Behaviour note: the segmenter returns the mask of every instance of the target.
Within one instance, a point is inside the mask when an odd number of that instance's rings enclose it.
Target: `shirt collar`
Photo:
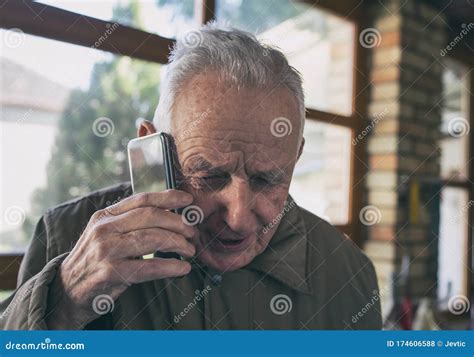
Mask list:
[[[247,267],[253,269],[270,276],[283,283],[291,288],[306,294],[311,294],[311,288],[308,277],[307,268],[308,251],[307,246],[308,242],[306,225],[301,213],[301,208],[297,206],[293,198],[289,195],[285,207],[280,214],[273,222],[279,224],[275,220],[280,219],[279,225],[275,233],[265,251],[256,257]]]

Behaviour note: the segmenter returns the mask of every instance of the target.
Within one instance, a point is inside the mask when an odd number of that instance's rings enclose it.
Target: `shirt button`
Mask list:
[[[220,286],[220,285],[222,281],[222,276],[219,274],[215,274],[211,276],[211,284],[214,286]]]

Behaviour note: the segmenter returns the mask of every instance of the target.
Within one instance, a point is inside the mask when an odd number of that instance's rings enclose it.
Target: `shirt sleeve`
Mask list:
[[[19,275],[17,281],[17,288],[8,298],[0,303],[0,328],[4,330],[21,330],[48,329],[45,320],[48,294],[49,288],[56,275],[61,262],[65,259],[68,253],[61,254],[47,262],[47,234],[43,216],[37,224],[30,244],[20,266]]]

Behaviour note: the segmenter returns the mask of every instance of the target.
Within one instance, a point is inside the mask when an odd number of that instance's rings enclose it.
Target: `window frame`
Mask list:
[[[0,9],[0,27],[5,29],[18,28],[27,34],[93,48],[96,42],[114,22],[102,20],[29,0],[20,1],[6,0]],[[298,0],[349,21],[354,26],[352,86],[352,114],[348,116],[307,108],[307,119],[349,128],[351,132],[351,140],[362,131],[366,123],[368,75],[366,66],[367,50],[358,43],[358,35],[367,23],[366,13],[360,0],[350,0],[343,2],[335,2],[328,0],[321,0],[316,4],[310,0]],[[166,65],[170,49],[175,40],[120,24],[98,49],[104,51]],[[364,161],[365,143],[361,142],[357,145],[351,145],[348,224],[335,225],[361,247],[361,225],[357,218],[362,205],[362,188],[357,190],[353,187],[362,184],[366,169]],[[0,253],[0,290],[10,290],[16,288],[17,277],[23,254],[8,253],[4,254]],[[203,24],[215,18],[216,0],[195,0],[195,17]],[[140,43],[138,47],[130,44]]]

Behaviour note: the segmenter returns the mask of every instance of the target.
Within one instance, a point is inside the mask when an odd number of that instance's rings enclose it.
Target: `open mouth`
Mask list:
[[[233,240],[217,239],[220,244],[227,247],[228,246],[232,247],[233,246],[237,246],[242,243],[245,239],[237,240]]]
[[[240,239],[227,239],[224,237],[218,237],[212,236],[211,246],[214,250],[222,252],[227,252],[244,250],[250,242],[250,236]]]

